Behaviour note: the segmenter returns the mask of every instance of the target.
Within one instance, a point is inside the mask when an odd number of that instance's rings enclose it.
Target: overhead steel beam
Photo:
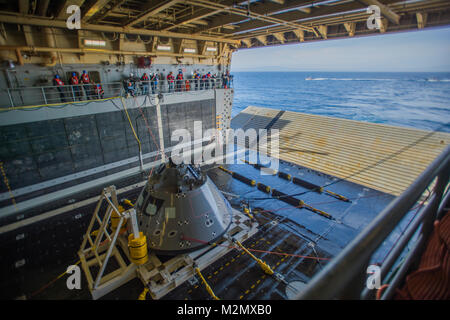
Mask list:
[[[28,14],[30,6],[29,0],[20,0],[18,1],[19,7],[19,12],[22,14]]]
[[[82,23],[81,26],[81,30],[86,30],[104,32],[108,32],[125,33],[142,35],[175,38],[182,38],[186,39],[222,42],[233,44],[239,44],[239,41],[216,36],[216,37],[178,33],[166,31],[162,31],[142,29],[127,27],[123,27]],[[65,20],[52,20],[44,17],[30,16],[23,16],[16,13],[13,15],[0,14],[0,22],[22,25],[30,25],[60,28],[65,29],[67,28]]]
[[[61,19],[62,19],[69,16],[70,15],[66,13],[67,9],[70,5],[76,5],[80,7],[82,6],[85,1],[86,0],[66,0],[64,1],[60,1],[59,7],[58,7],[56,15],[56,18]]]
[[[225,11],[222,9],[215,9],[201,8],[198,10],[193,14],[178,20],[172,25],[164,28],[161,30],[170,30],[179,26],[188,24],[188,23],[200,20],[219,13]],[[246,1],[238,0],[240,1],[232,0],[226,0],[219,2],[223,5],[230,6],[236,4],[244,3]],[[207,21],[204,25],[208,25]]]
[[[181,26],[210,16],[221,12],[223,10],[211,10],[209,9],[203,8],[199,10],[194,14],[189,16],[188,16],[182,19],[178,20],[172,25],[161,29],[167,31]]]
[[[349,3],[338,6],[334,9],[341,8],[334,13],[333,13],[333,7],[319,8],[315,11],[313,10],[311,15],[306,15],[299,13],[297,13],[289,18],[301,23],[317,26],[327,24],[334,24],[359,21],[362,20],[367,19],[368,13],[356,3]],[[240,40],[246,38],[251,38],[263,34],[271,34],[279,32],[284,32],[293,31],[293,28],[282,26],[268,26],[267,28],[241,33],[234,36],[231,38]],[[385,2],[391,3],[394,9],[398,8],[404,10],[416,10],[419,4],[414,3],[405,5],[402,1],[396,0],[385,0]],[[440,1],[434,5],[441,6],[445,2],[437,0]],[[231,32],[227,30],[223,33],[230,34],[235,33],[235,29]],[[301,15],[303,19],[295,19]],[[339,13],[339,15],[335,14],[335,13]]]
[[[187,24],[194,21],[208,17],[221,12],[223,11],[222,9],[218,9],[200,8],[193,14],[181,19],[177,20],[173,25],[163,28],[162,30],[170,30],[179,26]],[[222,4],[227,5],[232,5],[237,1],[233,0],[228,0],[224,2],[222,2]]]
[[[156,3],[154,1],[150,1],[149,6],[145,9],[142,10],[145,12],[135,19],[133,19],[125,24],[124,27],[131,27],[139,23],[144,21],[150,17],[157,14],[162,11],[170,7],[179,2],[181,2],[181,0],[161,0]]]
[[[416,18],[419,30],[425,27],[427,20],[427,13],[422,13],[418,12],[417,14],[416,12]]]
[[[379,7],[381,12],[382,16],[386,17],[389,21],[398,25],[400,21],[400,16],[392,10],[389,7],[377,0],[358,0],[361,2],[369,6],[371,5],[375,5]]]
[[[386,18],[381,18],[382,24],[380,30],[371,30],[367,28],[361,28],[367,20],[368,13],[364,12],[357,12],[350,15],[346,14],[325,20],[319,18],[313,23],[329,26],[326,35],[327,39],[341,39],[350,36],[369,36],[381,33],[386,33],[399,32],[411,30],[416,30],[420,28],[416,21],[417,11],[428,16],[426,27],[433,27],[450,25],[450,2],[445,1],[441,1],[438,8],[436,2],[432,4],[429,3],[425,6],[420,6],[416,3],[411,3],[406,6],[401,3],[397,4],[398,9],[404,16],[399,25],[390,24]],[[248,34],[241,38],[234,37],[242,42],[241,49],[250,47],[242,45],[249,42],[259,36],[264,36],[271,35],[282,32],[286,35],[287,32],[293,32],[298,39],[290,38],[286,37],[286,43],[292,43],[316,41],[322,41],[325,37],[315,37],[301,30],[291,30],[285,27],[277,27],[253,32]],[[253,40],[253,47],[260,47],[263,45]],[[342,28],[336,28],[336,25],[344,25],[345,32]],[[360,28],[356,28],[356,22],[359,22]],[[268,45],[276,45],[276,43],[269,43]],[[321,32],[325,32],[323,27]]]
[[[45,16],[49,6],[50,0],[41,0],[37,3],[39,4],[37,8],[37,12],[36,13],[41,16]]]
[[[236,8],[232,6],[228,6],[218,3],[216,3],[204,0],[185,0],[185,2],[192,5],[201,6],[212,9],[219,10],[221,9],[225,11],[229,12],[233,14],[243,16],[247,18],[252,18],[273,23],[274,24],[278,24],[283,25],[290,26],[312,32],[316,33],[314,28],[291,22],[275,18],[271,16],[256,13],[242,9]]]
[[[351,11],[365,8],[365,6],[360,3],[356,2],[351,2],[333,6],[322,6],[316,7],[311,10],[309,14],[304,12],[296,11],[292,11],[273,15],[273,17],[292,22],[297,21],[323,16]],[[263,27],[272,26],[272,24],[262,21],[251,20],[235,25],[235,29],[231,31],[226,31],[223,33],[230,34],[235,34],[239,32],[244,32]],[[401,1],[399,0],[387,0],[390,2]]]
[[[291,1],[286,1],[284,5],[281,5],[277,3],[267,2],[269,3],[261,3],[257,2],[251,4],[250,9],[252,13],[263,15],[269,15],[275,13],[279,11],[293,9],[313,3],[313,1],[309,0],[289,0]],[[231,23],[237,23],[248,19],[250,17],[239,15],[230,14],[228,15],[214,18],[209,24],[208,26],[200,28],[193,33],[199,33],[207,31],[216,28],[224,26]]]
[[[111,3],[109,8],[106,9],[91,17],[89,21],[93,23],[97,22],[101,20],[106,17],[110,13],[118,8],[128,0],[118,0],[114,2],[116,3]]]
[[[122,55],[132,55],[137,56],[141,55],[158,56],[183,57],[208,58],[217,58],[217,55],[194,54],[186,53],[176,53],[160,51],[137,51],[97,49],[83,48],[55,48],[51,47],[17,46],[19,47],[11,46],[0,46],[0,51],[17,51],[21,52],[24,51],[53,53],[51,52],[72,53],[76,54],[79,53],[91,54]]]
[[[110,0],[86,0],[86,2],[83,8],[82,15],[82,22],[86,22],[92,17],[100,11]]]

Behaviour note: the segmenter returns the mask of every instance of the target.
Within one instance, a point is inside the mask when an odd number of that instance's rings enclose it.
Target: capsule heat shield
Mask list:
[[[181,165],[170,167],[163,166],[151,178],[142,191],[137,202],[138,222],[139,228],[147,237],[149,250],[165,255],[174,255],[185,252],[196,250],[220,238],[227,230],[231,224],[232,212],[231,206],[207,175],[190,166]]]

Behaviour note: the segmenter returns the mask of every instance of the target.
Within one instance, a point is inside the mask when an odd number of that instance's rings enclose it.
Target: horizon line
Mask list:
[[[363,70],[357,71],[342,71],[320,70],[235,70],[232,72],[265,72],[269,73],[282,72],[344,72],[348,73],[353,72],[376,73],[450,73],[450,70],[446,71],[361,71]]]

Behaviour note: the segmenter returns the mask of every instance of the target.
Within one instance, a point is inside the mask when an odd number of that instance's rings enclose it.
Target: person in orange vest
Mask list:
[[[53,82],[54,86],[56,86],[60,96],[61,102],[65,102],[67,101],[64,93],[64,87],[63,89],[64,84],[65,83],[61,80],[59,75],[55,75]]]
[[[174,78],[173,73],[172,71],[168,74],[167,79],[169,86],[169,92],[173,92],[174,87],[174,83],[175,77]]]
[[[91,82],[88,73],[84,70],[81,76],[81,81],[83,85],[87,99],[87,100],[91,100],[91,98],[94,98],[93,95]]]
[[[73,94],[74,96],[74,100],[78,99],[79,100],[81,101],[82,99],[82,90],[80,86],[78,85],[80,82],[75,71],[74,73],[73,71],[72,76],[69,80],[70,85],[72,85]]]
[[[195,86],[195,90],[198,90],[199,88],[199,82],[201,78],[200,75],[197,70],[194,73],[194,80]]]
[[[176,78],[177,80],[177,91],[183,91],[183,85],[184,79],[182,71],[180,70]]]
[[[104,91],[101,85],[102,84],[96,84],[94,87],[94,91],[97,98],[99,99],[103,99],[104,95]]]
[[[131,96],[133,97],[135,96],[136,88],[136,80],[133,73],[130,73],[130,75],[128,79],[124,80],[127,96]]]
[[[186,80],[185,83],[185,89],[186,91],[190,91],[190,84],[189,80]]]
[[[143,95],[147,95],[149,92],[149,80],[150,80],[147,74],[145,72],[141,78],[142,84],[142,93]]]

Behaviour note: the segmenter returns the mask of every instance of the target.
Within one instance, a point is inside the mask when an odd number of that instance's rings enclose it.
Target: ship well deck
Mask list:
[[[242,161],[243,155],[238,156],[235,164],[226,165],[227,169],[288,194],[296,194],[297,198],[317,211],[309,210],[305,207],[291,205],[258,189],[233,178],[230,174],[215,167],[208,170],[208,175],[227,196],[232,206],[239,211],[242,200],[248,201],[259,224],[258,232],[243,243],[256,256],[265,261],[284,278],[285,283],[265,274],[255,261],[241,251],[234,249],[201,271],[217,296],[223,299],[289,299],[302,284],[306,283],[334,257],[400,193],[405,189],[450,141],[450,134],[437,132],[432,135],[425,131],[352,121],[263,108],[249,107],[233,119],[231,127],[280,129],[280,171],[320,186],[339,181],[329,186],[328,190],[346,197],[350,202],[343,201],[325,193],[311,192],[303,187],[274,175],[261,175],[258,169]],[[84,204],[79,200],[80,205],[72,204],[70,208],[46,219],[30,218],[0,228],[1,262],[1,298],[11,299],[23,296],[27,299],[90,299],[90,293],[83,278],[82,290],[67,290],[65,278],[53,281],[77,260],[76,254],[95,206],[95,201]],[[165,299],[188,299],[201,300],[210,298],[198,277],[193,277],[162,298]],[[107,295],[104,299],[136,299],[144,287],[139,279],[135,279]],[[383,261],[389,249],[414,212],[410,211],[372,259],[375,263]],[[137,187],[123,191],[119,196],[135,200],[141,189]],[[329,214],[328,218],[319,213]]]

